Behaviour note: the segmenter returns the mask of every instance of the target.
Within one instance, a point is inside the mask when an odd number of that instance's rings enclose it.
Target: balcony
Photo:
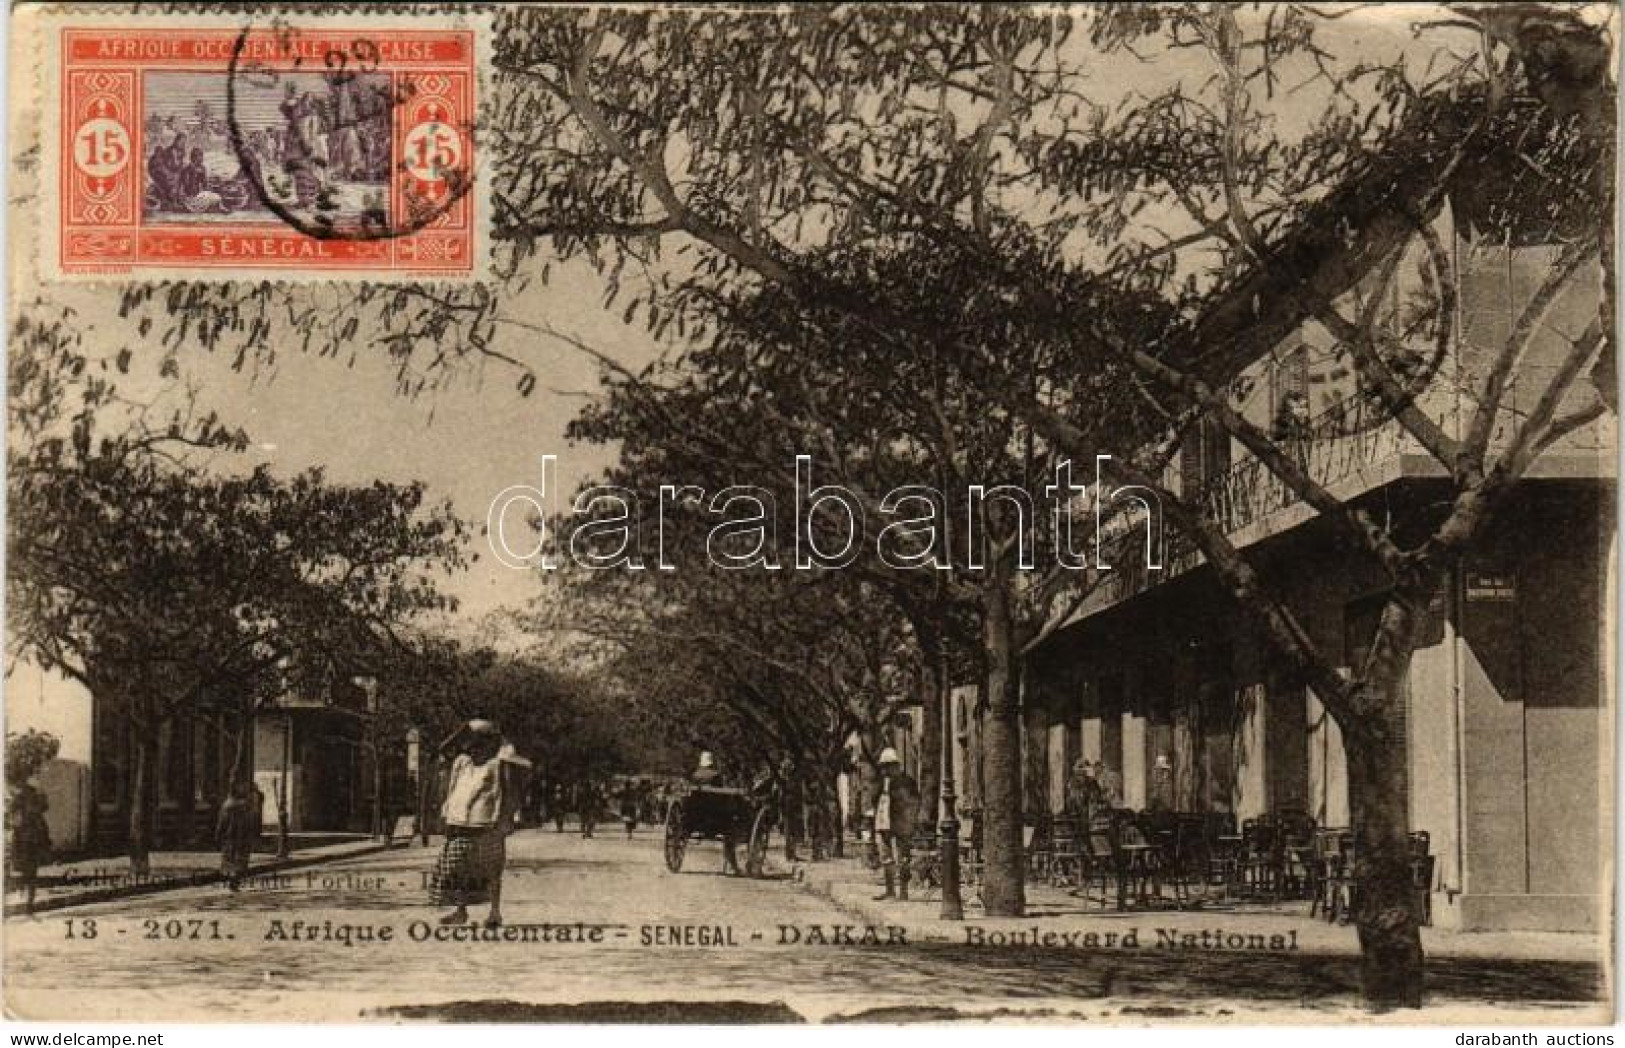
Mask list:
[[[1282,449],[1293,455],[1311,478],[1340,498],[1350,498],[1405,475],[1442,470],[1396,421],[1344,417],[1344,412],[1326,412],[1309,423],[1302,438],[1281,440]],[[1313,514],[1281,478],[1257,459],[1249,456],[1206,483],[1197,496],[1210,519],[1218,521],[1238,545],[1246,545],[1297,524]],[[1438,419],[1448,427],[1452,420]]]
[[[1325,412],[1309,421],[1304,438],[1281,442],[1296,455],[1310,476],[1339,500],[1348,500],[1407,477],[1445,477],[1445,470],[1395,419],[1340,418],[1342,413]],[[1243,548],[1300,525],[1317,515],[1271,470],[1250,455],[1209,479],[1196,496],[1210,518],[1219,522],[1235,545]],[[1166,527],[1162,570],[1147,571],[1143,554],[1144,530],[1137,520],[1118,520],[1106,542],[1115,577],[1101,587],[1099,601],[1091,601],[1086,615],[1122,601],[1201,564],[1201,556],[1186,535]],[[1614,472],[1615,418],[1610,415],[1565,437],[1545,453],[1530,470],[1530,479],[1611,477]],[[1491,452],[1504,447],[1545,386],[1546,376],[1530,372],[1509,390],[1501,418],[1491,440]],[[1421,406],[1448,434],[1460,435],[1471,415],[1471,402],[1453,391],[1430,396]]]

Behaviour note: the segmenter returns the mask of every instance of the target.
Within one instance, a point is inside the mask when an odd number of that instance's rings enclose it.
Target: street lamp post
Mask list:
[[[368,712],[367,745],[371,752],[372,778],[371,817],[374,840],[388,845],[392,835],[392,828],[387,825],[387,808],[385,801],[387,778],[381,752],[381,728],[379,722],[381,705],[376,678],[355,678],[355,683],[363,689]]]
[[[964,915],[959,872],[959,827],[954,780],[953,749],[955,734],[952,697],[948,685],[947,655],[943,645],[938,645],[936,671],[938,677],[936,685],[939,707],[941,760],[940,785],[941,821],[939,827],[939,862],[942,890],[941,918],[947,920],[962,920]]]
[[[291,819],[290,807],[292,799],[290,795],[288,780],[291,768],[291,758],[293,746],[293,721],[291,709],[284,709],[282,766],[277,785],[278,831],[277,858],[282,859],[288,858],[291,850],[290,831],[289,823]]]
[[[413,837],[419,835],[422,829],[421,752],[422,734],[416,725],[408,726],[404,737],[406,781],[412,801],[412,824],[405,843],[409,847]]]

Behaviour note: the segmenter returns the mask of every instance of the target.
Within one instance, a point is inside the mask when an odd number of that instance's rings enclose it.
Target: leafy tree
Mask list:
[[[792,567],[811,539],[827,550],[850,542],[855,554],[841,568],[864,578],[904,615],[926,666],[947,665],[955,641],[969,669],[987,672],[984,839],[987,843],[986,903],[996,911],[1020,910],[1022,855],[1020,707],[1021,657],[1078,606],[1099,576],[1086,563],[1092,509],[1068,485],[1086,486],[1094,462],[1080,461],[1064,486],[1057,473],[1072,470],[1023,420],[984,401],[987,389],[1022,383],[1079,426],[1133,425],[1110,405],[1124,387],[1122,367],[1060,355],[1063,343],[1028,329],[1009,306],[1022,292],[950,246],[906,242],[895,251],[855,250],[815,260],[835,281],[866,285],[866,311],[891,317],[884,330],[840,303],[804,302],[773,287],[728,298],[690,288],[716,315],[716,338],[686,352],[656,375],[609,374],[605,402],[588,409],[571,432],[618,447],[621,465],[609,480],[647,508],[665,502],[658,489],[671,478],[754,499],[767,517],[754,562]],[[799,518],[798,488],[836,484],[856,506],[850,522]],[[923,690],[929,728],[937,726],[952,680],[944,671]],[[933,816],[940,735],[928,730],[926,816]],[[959,608],[980,619],[979,637],[961,636]],[[717,523],[714,504],[694,522],[702,537]],[[898,515],[916,519],[907,532],[884,522]],[[791,466],[800,455],[812,466],[803,477]],[[641,522],[646,535],[667,522]]]
[[[637,736],[621,729],[625,713],[616,697],[607,695],[601,685],[583,674],[560,668],[557,660],[530,653],[499,652],[490,647],[432,632],[412,636],[410,645],[387,652],[375,665],[381,712],[378,731],[380,749],[399,752],[409,731],[417,730],[429,748],[475,717],[493,720],[518,753],[533,761],[542,777],[577,778],[631,770],[643,765]],[[508,630],[523,629],[520,623],[507,623]]]
[[[1291,59],[1314,45],[1284,45],[1270,35],[1280,23],[1243,27],[1232,11],[1183,8],[1166,17],[1108,19],[1097,35],[1110,47],[1128,47],[1149,37],[1202,52],[1216,71],[1212,105],[1186,107],[1174,94],[1157,101],[1154,126],[1130,125],[1105,140],[1119,151],[1055,169],[1049,186],[1085,195],[1132,172],[1125,208],[1180,209],[1210,238],[1219,279],[1188,318],[1175,319],[1149,350],[1097,329],[1084,337],[1135,366],[1165,411],[1196,410],[1248,451],[1277,483],[1337,529],[1353,556],[1374,567],[1391,583],[1368,655],[1346,678],[1276,592],[1254,555],[1236,547],[1212,490],[1176,491],[1128,455],[1119,475],[1159,493],[1166,510],[1298,677],[1310,686],[1344,731],[1361,887],[1358,923],[1366,993],[1375,1003],[1418,1005],[1422,991],[1419,915],[1409,873],[1406,748],[1399,735],[1405,683],[1435,595],[1536,460],[1570,434],[1612,411],[1611,307],[1598,274],[1612,272],[1613,244],[1597,216],[1612,213],[1612,86],[1599,64],[1597,32],[1561,13],[1460,8],[1452,27],[1477,32],[1482,51],[1436,84],[1415,84],[1402,64],[1372,71],[1380,86],[1367,118],[1398,114],[1373,156],[1339,113],[1291,148],[1262,102]],[[1247,417],[1219,379],[1297,326],[1316,323],[1335,340],[1334,354],[1358,381],[1307,433],[1270,431]],[[1395,424],[1439,463],[1449,480],[1444,505],[1380,520],[1357,501],[1335,497],[1304,455],[1304,438],[1337,439],[1354,429]],[[1461,235],[1483,242],[1556,244],[1551,264],[1502,339],[1488,346],[1455,326],[1462,281],[1435,224],[1448,200]],[[1061,447],[1084,448],[1092,437],[1037,407],[1025,413]],[[1191,144],[1209,163],[1199,176],[1155,159],[1168,140]],[[1507,397],[1511,378],[1522,369],[1539,391],[1529,411],[1514,410]],[[1439,412],[1458,393],[1471,405],[1454,434]],[[1329,161],[1348,169],[1323,198],[1313,195]],[[1538,342],[1559,343],[1550,368],[1534,368]],[[1313,181],[1300,184],[1306,151],[1319,152]]]
[[[1029,276],[1028,323],[1065,330],[1077,354],[1131,363],[1169,417],[1196,409],[1217,421],[1313,508],[1337,523],[1396,580],[1370,660],[1346,682],[1210,517],[1165,499],[1210,564],[1345,729],[1366,891],[1358,915],[1367,994],[1378,1003],[1418,1004],[1421,988],[1417,913],[1406,882],[1405,817],[1394,787],[1403,759],[1386,731],[1426,600],[1530,461],[1563,434],[1603,413],[1607,395],[1560,414],[1574,379],[1605,352],[1607,319],[1578,334],[1534,416],[1492,462],[1486,451],[1505,386],[1548,302],[1593,258],[1612,256],[1585,228],[1610,209],[1611,95],[1599,33],[1566,12],[1455,8],[1430,33],[1471,33],[1479,52],[1432,73],[1445,46],[1416,55],[1335,54],[1324,41],[1336,22],[1310,6],[1278,5],[1249,11],[1191,6],[1091,11],[1087,47],[1060,18],[1001,10],[815,10],[774,25],[759,16],[705,17],[703,34],[689,13],[522,17],[505,37],[498,64],[517,81],[511,104],[540,113],[511,155],[529,160],[568,148],[574,164],[532,165],[506,182],[516,244],[596,253],[606,240],[622,248],[606,266],[610,287],[649,307],[653,324],[693,318],[692,302],[670,289],[713,281],[773,282],[808,302],[838,303],[881,325],[865,288],[831,281],[808,257],[827,243],[872,243],[913,231],[979,251],[988,272]],[[1459,485],[1456,509],[1416,545],[1388,533],[1323,491],[1222,402],[1225,381],[1310,319],[1333,329],[1363,377],[1370,397],[1440,457]],[[1568,243],[1550,285],[1480,378],[1480,405],[1466,447],[1446,445],[1415,403],[1415,330],[1368,304],[1352,322],[1335,308],[1368,277],[1385,285],[1412,247],[1437,262],[1428,224],[1449,196],[1476,198],[1479,220],[1509,232],[1534,222]],[[1126,293],[1152,292],[1169,307],[1150,331],[1133,340],[1097,321],[1097,302],[1071,274],[1094,269]],[[1082,97],[1087,63],[1113,60],[1169,69],[1169,86],[1110,111]],[[696,262],[629,292],[619,286],[623,260],[647,256],[651,238],[670,235],[702,247]],[[995,395],[1060,448],[1081,455],[1099,449],[1031,391],[1005,387]],[[1047,252],[1038,266],[1001,249],[1000,221],[1022,222]],[[1437,266],[1434,300],[1420,326],[1442,344],[1449,338],[1450,286]],[[1159,474],[1134,463],[1125,446],[1123,479],[1152,486]],[[1179,75],[1192,54],[1207,65],[1197,79]],[[1288,103],[1288,79],[1309,91]],[[667,89],[676,68],[685,92]]]
[[[695,752],[717,752],[734,774],[750,779],[765,774],[811,807],[815,853],[841,849],[834,778],[848,769],[847,742],[856,734],[866,760],[873,763],[900,708],[915,701],[922,669],[905,620],[875,587],[846,572],[742,572],[703,566],[688,557],[684,570],[668,572],[571,571],[565,599],[530,622],[533,629],[566,630],[584,638],[583,650],[618,695],[629,732],[670,740],[681,750],[675,772],[688,772]],[[703,557],[704,528],[668,519],[664,540],[671,556],[677,546]]]
[[[30,729],[22,733],[7,732],[6,740],[5,773],[8,787],[15,789],[27,783],[60,752],[60,740],[50,733]]]
[[[334,683],[364,672],[380,651],[401,644],[398,625],[421,612],[450,607],[424,569],[462,565],[463,525],[444,507],[425,506],[421,485],[333,486],[315,469],[285,482],[261,467],[239,476],[223,475],[176,456],[176,447],[230,452],[246,440],[211,416],[193,420],[180,412],[162,428],[149,428],[140,412],[131,423],[120,409],[114,381],[83,356],[67,319],[45,325],[25,316],[13,338],[7,595],[10,650],[78,681],[132,724],[130,852],[137,870],[146,864],[153,829],[157,740],[164,724],[209,711],[224,713],[240,732],[235,775],[246,774],[243,750],[254,709],[294,688],[321,695]]]

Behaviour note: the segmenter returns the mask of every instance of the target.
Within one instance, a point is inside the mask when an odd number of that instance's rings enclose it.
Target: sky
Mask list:
[[[558,455],[557,482],[568,492],[613,461],[610,448],[567,445],[564,429],[597,387],[598,365],[583,353],[556,340],[508,329],[505,351],[532,363],[542,380],[528,398],[517,392],[517,372],[498,362],[470,362],[452,374],[443,388],[410,399],[395,392],[395,371],[381,351],[359,354],[355,364],[283,350],[270,372],[233,371],[230,359],[195,350],[182,356],[183,369],[201,385],[200,402],[246,430],[254,443],[246,461],[270,463],[281,476],[320,464],[333,482],[423,481],[432,497],[449,499],[458,515],[480,527],[496,494],[515,484],[540,485],[542,455]],[[507,303],[506,312],[517,317],[544,320],[631,367],[648,361],[656,350],[645,334],[599,307],[597,277],[583,266],[555,267],[551,283]],[[504,606],[518,606],[539,593],[539,580],[531,573],[502,566],[491,554],[483,536],[476,536],[476,564],[445,587],[461,601],[460,617],[471,621]]]
[[[198,414],[216,411],[225,425],[244,428],[253,445],[245,452],[193,453],[188,460],[209,469],[240,474],[264,462],[283,478],[319,465],[333,483],[423,482],[432,501],[446,500],[475,530],[470,549],[478,557],[467,571],[442,579],[442,588],[460,602],[456,622],[472,625],[495,610],[521,607],[542,591],[537,573],[505,567],[493,557],[481,532],[494,496],[511,485],[542,485],[542,456],[557,455],[556,483],[568,493],[613,462],[613,448],[568,445],[564,429],[598,388],[599,363],[562,341],[504,326],[502,352],[529,362],[541,379],[528,398],[517,391],[518,372],[499,362],[472,360],[456,366],[439,388],[410,398],[397,392],[395,369],[381,349],[358,351],[354,363],[279,346],[272,364],[235,369],[229,352],[211,353],[191,343],[178,352],[179,383],[158,380],[160,318],[148,339],[137,338],[134,322],[115,317],[116,296],[103,286],[82,285],[54,289],[49,300],[78,310],[88,351],[110,356],[127,345],[135,355],[129,376],[120,380],[120,393],[134,400],[178,405],[177,387],[195,389]],[[658,349],[643,331],[601,307],[600,279],[584,265],[554,265],[550,282],[504,302],[504,315],[554,327],[633,369],[651,360]]]
[[[520,608],[544,593],[545,580],[537,573],[504,567],[491,553],[481,532],[492,498],[514,484],[540,485],[542,455],[557,455],[556,480],[563,492],[572,490],[614,461],[612,448],[568,446],[563,431],[598,384],[598,363],[561,342],[508,329],[501,349],[530,363],[541,377],[532,395],[523,398],[516,389],[517,374],[500,364],[470,364],[454,372],[443,388],[411,400],[396,393],[394,370],[381,352],[359,353],[355,364],[281,349],[271,370],[233,370],[231,357],[188,346],[179,356],[183,383],[197,389],[199,411],[216,410],[227,424],[244,428],[254,444],[244,455],[215,454],[203,464],[235,473],[265,462],[283,477],[320,465],[335,483],[424,482],[431,500],[449,499],[456,513],[473,524],[471,550],[478,557],[466,571],[440,578],[441,588],[460,603],[454,615],[425,623],[502,647],[527,648],[532,640],[488,620],[503,609]],[[551,282],[505,304],[509,316],[547,323],[635,369],[658,351],[645,333],[602,307],[600,279],[585,266],[554,265]],[[88,760],[90,708],[74,684],[25,664],[12,664],[5,685],[7,725],[48,730],[64,741],[63,759]],[[117,299],[105,286],[79,285],[52,291],[51,301],[72,305],[84,320],[87,346],[112,354],[125,345],[136,351],[131,379],[121,387],[130,397],[147,397],[162,355],[155,343],[135,338],[134,325],[112,316]],[[32,289],[13,283],[14,300],[26,301]],[[29,220],[12,209],[13,227]]]

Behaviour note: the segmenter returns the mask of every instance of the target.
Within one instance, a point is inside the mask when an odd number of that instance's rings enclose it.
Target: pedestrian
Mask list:
[[[1109,807],[1116,809],[1123,807],[1123,788],[1122,775],[1117,771],[1097,760],[1094,764],[1095,777],[1100,784],[1104,802]]]
[[[620,816],[624,826],[627,839],[631,839],[639,820],[639,800],[636,785],[629,781],[622,788],[620,792],[619,803]]]
[[[904,772],[897,750],[886,746],[879,756],[879,776],[870,807],[884,880],[884,892],[876,900],[895,898],[907,901],[911,872],[912,844],[920,793],[914,779]]]
[[[30,782],[13,783],[6,812],[7,838],[6,856],[11,869],[26,890],[25,912],[32,914],[35,905],[40,867],[49,863],[52,857],[52,846],[49,829],[44,815],[50,806],[43,792]]]
[[[692,782],[701,789],[721,787],[723,783],[722,775],[715,757],[710,751],[700,753],[697,767],[690,777]],[[737,849],[738,841],[731,823],[723,829],[723,839],[724,875],[739,875],[740,869],[737,860]]]
[[[799,861],[799,850],[805,836],[805,795],[797,769],[791,760],[786,757],[779,766],[779,816],[784,838],[784,853],[786,861],[792,863]]]
[[[562,782],[555,782],[552,786],[549,803],[551,817],[555,825],[556,833],[564,833],[568,804],[568,790]]]
[[[691,778],[696,785],[720,785],[721,775],[714,756],[711,752],[706,751],[699,754],[698,765]]]
[[[593,837],[596,823],[599,817],[602,800],[599,784],[589,777],[581,783],[578,804],[582,839],[589,839]]]
[[[1174,777],[1170,758],[1165,754],[1156,756],[1150,778],[1148,804],[1148,810],[1163,812],[1174,810]]]
[[[524,821],[530,825],[539,825],[544,822],[546,815],[546,785],[544,781],[539,778],[532,780],[526,788],[524,806]]]
[[[1096,811],[1104,804],[1104,794],[1096,773],[1095,764],[1084,758],[1080,758],[1073,764],[1067,784],[1066,794],[1067,810],[1086,830]]]
[[[249,836],[249,847],[250,859],[254,850],[258,847],[265,830],[265,817],[266,795],[256,782],[251,779],[248,784],[249,814],[250,825]]]
[[[439,921],[444,925],[463,923],[468,919],[467,906],[489,903],[486,928],[499,927],[502,876],[505,865],[505,838],[511,827],[502,796],[501,753],[504,744],[495,726],[489,721],[475,718],[441,744],[442,758],[458,753],[451,763],[442,810],[446,839],[431,878],[430,893],[434,905],[455,907]]]
[[[221,873],[225,877],[230,891],[240,891],[240,882],[249,872],[253,847],[258,837],[258,813],[254,807],[255,789],[247,783],[239,781],[231,784],[228,794],[221,805],[217,821],[217,842],[221,850]]]

